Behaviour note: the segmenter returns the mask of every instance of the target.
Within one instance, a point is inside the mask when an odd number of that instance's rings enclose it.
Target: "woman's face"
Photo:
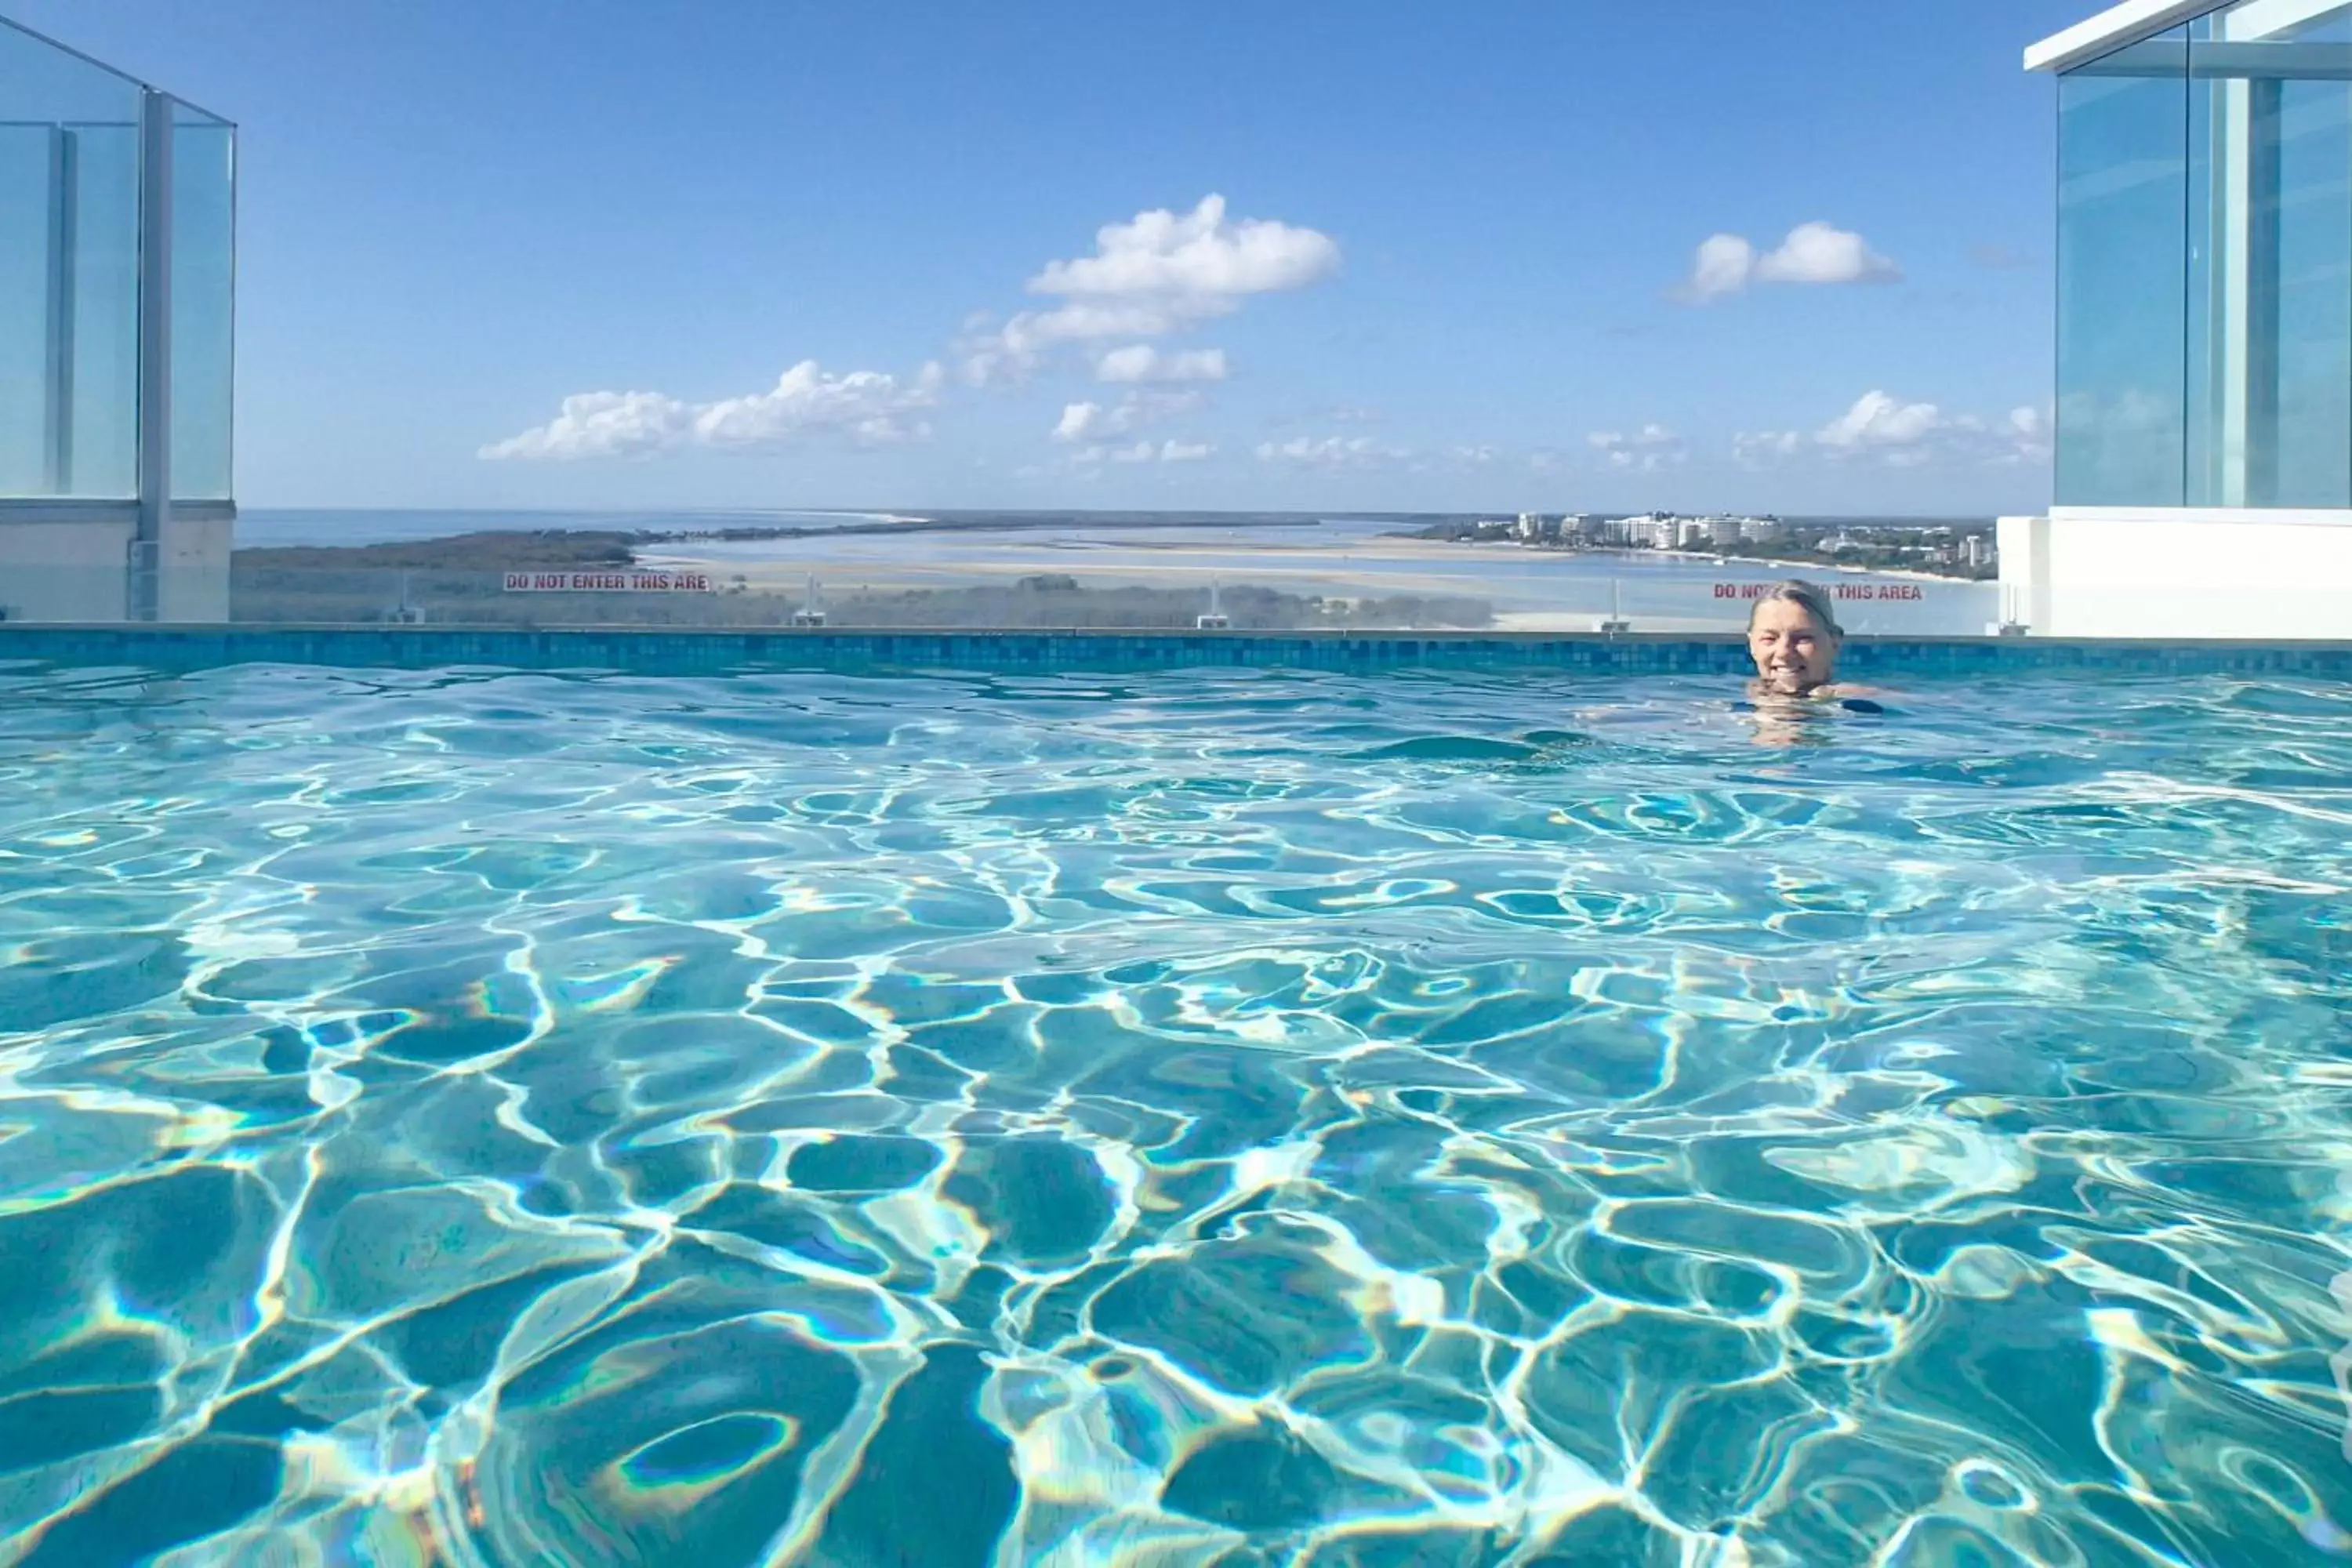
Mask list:
[[[1802,605],[1790,599],[1761,602],[1753,616],[1748,633],[1748,647],[1761,682],[1769,690],[1800,695],[1833,679],[1840,641]]]

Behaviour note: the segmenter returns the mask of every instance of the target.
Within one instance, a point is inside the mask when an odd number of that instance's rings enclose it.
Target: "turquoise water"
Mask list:
[[[46,1563],[1280,1564],[2281,1564],[2352,1555],[2352,1478],[2334,1359],[2351,1344],[2352,689],[2312,679],[2018,677],[1908,685],[1887,718],[1817,719],[1760,733],[1721,679],[1182,671],[1142,679],[775,676],[700,679],[250,667],[175,678],[15,666],[0,679],[0,1560]]]

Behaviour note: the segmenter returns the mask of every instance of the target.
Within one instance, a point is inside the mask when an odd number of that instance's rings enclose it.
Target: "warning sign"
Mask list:
[[[504,574],[505,592],[548,592],[715,593],[710,574],[705,572],[631,569],[611,570],[510,571]]]
[[[1908,583],[1840,583],[1832,585],[1832,595],[1836,600],[1922,601],[1926,596],[1921,585]],[[1770,592],[1774,584],[1768,583],[1715,583],[1712,595],[1718,599],[1759,599]]]

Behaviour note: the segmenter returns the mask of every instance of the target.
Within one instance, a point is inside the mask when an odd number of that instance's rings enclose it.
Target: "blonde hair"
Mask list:
[[[1790,579],[1777,584],[1752,602],[1748,626],[1752,629],[1756,616],[1765,604],[1776,601],[1792,602],[1803,607],[1826,631],[1832,639],[1842,639],[1844,635],[1835,617],[1828,593],[1820,586],[1801,580]]]

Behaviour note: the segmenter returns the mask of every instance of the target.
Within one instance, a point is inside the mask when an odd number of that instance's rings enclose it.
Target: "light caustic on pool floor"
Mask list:
[[[18,668],[0,684],[0,1556],[37,1563],[831,1563],[2279,1564],[2352,1553],[2342,1398],[2347,1215],[2352,695],[2315,683],[2032,679],[1909,692],[1890,719],[1827,721],[1768,749],[1707,683],[1208,674],[1118,681],[768,677],[698,681],[248,668],[179,679]]]

